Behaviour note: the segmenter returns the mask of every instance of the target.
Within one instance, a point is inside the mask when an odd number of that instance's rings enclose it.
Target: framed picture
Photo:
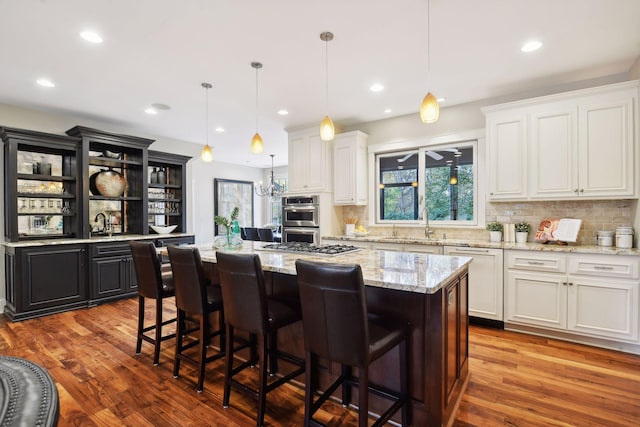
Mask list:
[[[245,181],[222,179],[214,178],[214,216],[221,215],[228,218],[235,207],[239,208],[238,222],[241,227],[253,227],[253,212],[254,208],[253,197],[254,193],[253,182],[249,181]],[[218,236],[218,225],[214,224],[214,233]]]

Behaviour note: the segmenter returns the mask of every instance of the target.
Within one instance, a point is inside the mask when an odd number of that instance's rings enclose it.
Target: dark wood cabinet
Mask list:
[[[5,247],[5,265],[6,299],[5,314],[12,320],[21,320],[87,306],[87,288],[86,265],[87,253],[85,245],[81,244],[75,245],[41,246],[20,248],[10,247]]]
[[[90,268],[91,274],[89,304],[91,305],[117,299],[133,296],[137,293],[137,286],[133,261],[128,241],[110,243],[104,242],[91,244],[91,264]]]
[[[107,233],[107,224],[102,224],[102,230],[99,229],[98,215],[102,212],[109,221],[112,234],[149,234],[146,222],[147,214],[147,177],[148,147],[154,140],[125,135],[116,134],[80,126],[76,126],[66,131],[68,135],[80,138],[82,145],[82,162],[85,166],[82,171],[82,206],[87,220],[82,223],[82,236],[88,237],[93,229],[97,228],[98,232]],[[120,175],[127,182],[122,195],[103,194],[90,184],[100,173],[108,171]]]
[[[176,225],[175,232],[186,233],[186,217],[185,213],[186,199],[186,165],[191,157],[148,150],[148,166],[147,170],[148,180],[148,224],[165,226]]]
[[[4,143],[4,231],[6,240],[11,242],[51,238],[76,238],[82,236],[81,226],[82,216],[79,201],[80,181],[78,177],[82,169],[79,160],[81,152],[80,140],[78,138],[4,127],[0,129],[0,135]]]

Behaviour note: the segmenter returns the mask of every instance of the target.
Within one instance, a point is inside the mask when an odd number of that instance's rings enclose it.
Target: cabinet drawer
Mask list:
[[[131,253],[129,243],[129,241],[123,241],[125,242],[109,243],[97,243],[91,245],[91,256],[94,257],[115,256],[124,255],[130,255]]]
[[[580,255],[569,257],[569,273],[575,274],[593,276],[601,276],[632,279],[638,279],[638,265],[640,262],[640,258],[625,256],[588,256]]]
[[[507,253],[507,268],[512,269],[551,272],[562,273],[566,272],[566,256],[561,254],[548,254],[536,252],[518,251],[511,251]]]

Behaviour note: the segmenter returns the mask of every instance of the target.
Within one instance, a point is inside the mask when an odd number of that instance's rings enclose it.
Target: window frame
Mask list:
[[[484,229],[486,223],[485,216],[485,191],[486,185],[484,175],[486,153],[485,134],[484,129],[476,129],[410,141],[408,140],[383,143],[368,146],[369,178],[375,184],[369,187],[369,226],[387,226],[391,225],[408,226],[424,225],[423,211],[425,188],[425,151],[441,148],[473,144],[475,145],[473,152],[474,166],[474,221],[430,221],[430,226],[453,228],[469,228]],[[380,193],[379,189],[380,179],[379,156],[384,155],[396,156],[401,153],[419,152],[418,190],[419,198],[419,220],[380,220]]]

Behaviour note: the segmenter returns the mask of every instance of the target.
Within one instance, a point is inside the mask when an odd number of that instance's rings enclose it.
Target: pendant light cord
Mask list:
[[[256,116],[255,121],[256,133],[258,133],[258,92],[259,88],[258,81],[258,67],[255,67],[256,73],[256,101],[255,99]]]
[[[427,38],[427,67],[428,77],[429,79],[430,69],[430,18],[430,0],[428,0],[427,5],[427,18],[428,26],[427,33],[428,31]]]
[[[328,116],[329,110],[328,105],[329,107],[328,76],[328,40],[329,39],[325,38],[325,84],[326,106],[326,113]]]
[[[209,87],[205,86],[205,96],[206,104],[205,115],[206,113],[205,120],[205,130],[206,144],[208,147],[208,141],[209,143],[208,136],[209,132],[208,131],[208,127],[209,107],[209,102],[208,95]]]

